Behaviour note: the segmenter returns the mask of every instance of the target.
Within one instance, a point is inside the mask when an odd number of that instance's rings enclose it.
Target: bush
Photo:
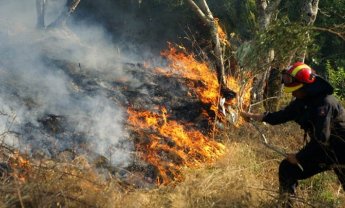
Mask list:
[[[328,79],[330,83],[331,83],[335,90],[335,94],[339,99],[344,100],[345,100],[345,69],[342,67],[333,68],[329,62],[326,65],[327,75],[328,73]]]

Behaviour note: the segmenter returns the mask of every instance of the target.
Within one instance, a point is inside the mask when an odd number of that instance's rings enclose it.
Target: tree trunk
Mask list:
[[[313,25],[316,19],[318,11],[318,8],[319,0],[305,0],[302,10],[302,18],[304,21],[306,25]]]
[[[271,50],[267,53],[269,54],[264,54],[263,58],[260,64],[258,64],[260,68],[261,73],[257,74],[253,82],[253,86],[251,94],[252,102],[257,102],[262,100],[265,96],[264,97],[265,88],[267,84],[266,80],[267,80],[270,69],[270,63],[274,58],[274,52],[275,51]],[[266,30],[270,23],[273,15],[277,13],[277,9],[281,1],[281,0],[270,1],[266,0],[256,0],[256,5],[258,13],[258,18],[259,30],[262,31]]]
[[[37,28],[41,29],[45,28],[45,20],[44,22],[45,16],[45,12],[46,0],[36,0],[36,4],[37,20]]]
[[[217,20],[213,17],[213,15],[208,6],[206,0],[201,0],[199,4],[200,4],[200,6],[195,3],[194,0],[186,0],[192,9],[199,17],[209,29],[213,46],[213,60],[215,61],[215,65],[217,76],[218,81],[221,87],[227,86],[226,85],[225,73],[224,62],[222,44],[219,37]]]
[[[216,68],[217,76],[218,81],[221,87],[225,87],[226,85],[225,71],[224,62],[223,52],[221,44],[219,37],[218,30],[218,26],[215,22],[211,23],[213,24],[210,30],[211,31],[212,41],[214,44],[214,56]]]
[[[277,66],[278,67],[272,67],[270,71],[268,76],[267,83],[264,95],[265,100],[264,105],[265,110],[271,112],[277,111],[279,104],[279,98],[281,95],[281,90],[282,86],[281,81],[281,67]]]
[[[313,25],[317,17],[319,0],[304,0],[303,5],[303,6],[301,9],[301,14],[302,22],[303,24],[308,26]],[[298,53],[297,51],[296,55],[296,59],[299,61],[300,61],[304,62],[306,55],[307,48],[304,48],[304,50],[302,50]],[[309,38],[310,34],[307,32],[306,36]]]

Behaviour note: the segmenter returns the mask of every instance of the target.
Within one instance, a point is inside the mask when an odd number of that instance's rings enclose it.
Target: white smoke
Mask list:
[[[125,61],[102,28],[89,25],[78,25],[49,30],[36,30],[36,9],[35,0],[0,0],[0,112],[7,115],[0,115],[0,133],[9,130],[23,134],[22,136],[8,136],[2,138],[3,142],[26,150],[50,148],[54,145],[57,149],[68,148],[77,142],[73,141],[76,135],[62,133],[58,135],[48,135],[40,130],[42,124],[38,121],[46,115],[55,115],[62,116],[67,120],[64,128],[72,132],[78,132],[86,143],[89,149],[108,158],[114,165],[123,166],[130,164],[133,144],[129,142],[123,125],[123,109],[116,104],[113,100],[98,83],[108,83],[120,76],[128,76],[123,73],[119,64]],[[48,0],[47,24],[59,15],[66,1]],[[85,79],[96,82],[95,89],[88,92],[77,85],[75,79],[79,79],[80,83],[85,86]],[[66,72],[64,65],[72,65],[71,73]],[[54,64],[58,61],[63,64]],[[42,150],[47,152],[52,153],[47,150]]]

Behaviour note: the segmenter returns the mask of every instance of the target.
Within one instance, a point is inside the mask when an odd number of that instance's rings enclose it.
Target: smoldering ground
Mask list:
[[[122,64],[130,55],[119,54],[118,48],[111,43],[110,39],[101,27],[93,25],[70,24],[66,26],[47,30],[36,30],[36,9],[35,0],[1,0],[0,5],[0,123],[1,132],[8,132],[1,137],[1,142],[14,146],[28,153],[39,152],[45,156],[50,157],[65,149],[72,149],[76,152],[86,153],[91,151],[106,157],[116,166],[126,166],[132,161],[131,154],[133,147],[124,128],[124,109],[116,103],[116,96],[122,96],[117,92],[111,91],[111,81],[115,79],[132,79],[121,70]],[[48,1],[47,8],[47,25],[64,9],[65,1]]]

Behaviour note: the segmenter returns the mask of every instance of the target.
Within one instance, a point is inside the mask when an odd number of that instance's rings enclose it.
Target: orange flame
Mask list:
[[[219,19],[217,18],[216,17],[214,22],[217,28],[217,32],[220,40],[222,44],[227,45],[225,46],[230,46],[230,43],[228,39],[227,35],[224,31],[223,29],[219,24]]]
[[[155,167],[158,175],[157,180],[157,184],[167,184],[173,181],[179,181],[183,179],[181,172],[181,167],[198,167],[203,163],[212,162],[224,153],[225,149],[224,145],[209,139],[199,131],[194,128],[192,124],[180,123],[170,119],[166,108],[160,108],[160,112],[140,111],[132,109],[128,109],[128,120],[142,138],[137,142],[136,146],[139,156],[145,161]],[[169,43],[169,48],[160,54],[168,59],[168,68],[156,68],[156,72],[163,74],[170,77],[175,76],[185,78],[190,89],[203,103],[209,104],[216,115],[219,115],[219,85],[215,71],[212,71],[206,62],[198,61],[193,54],[186,54],[184,49],[182,53]],[[241,92],[241,100],[235,99],[231,105],[238,105],[238,102],[249,104],[249,88],[241,89],[238,80],[232,77],[227,77],[227,87],[236,92]],[[203,115],[210,117],[208,113],[203,110]],[[250,84],[245,86],[251,87]]]
[[[248,109],[248,108],[250,104],[251,97],[250,90],[251,92],[252,83],[253,79],[248,79],[248,78],[252,77],[253,76],[249,73],[244,73],[243,75],[245,78],[246,76],[247,82],[241,85],[240,83],[239,85],[239,79],[236,79],[230,76],[227,77],[227,87],[238,93],[240,97],[237,99],[241,99],[239,100],[234,100],[235,105],[242,105],[241,107],[244,109]],[[241,87],[242,85],[242,89]]]
[[[183,77],[193,81],[189,85],[190,89],[194,91],[198,96],[201,101],[205,103],[211,104],[210,109],[214,112],[221,117],[219,114],[219,84],[217,78],[216,72],[210,68],[206,62],[198,61],[193,54],[186,54],[183,52],[179,51],[169,43],[169,49],[162,52],[161,55],[166,57],[169,62],[169,67],[170,71],[161,68],[157,68],[156,71],[164,74],[167,76],[172,76],[174,75]],[[226,83],[228,88],[234,91],[239,95],[238,99],[233,99],[231,105],[236,109],[242,107],[246,109],[250,103],[250,89],[252,85],[251,80],[246,83],[241,85],[239,78],[236,78],[231,76],[227,76]],[[244,122],[242,118],[238,118],[239,123],[236,123],[236,125],[242,124]],[[246,74],[245,77],[250,77],[250,74]],[[240,88],[244,85],[244,89]]]
[[[250,79],[245,83],[241,85],[239,79],[235,79],[234,77],[228,76],[227,79],[226,83],[228,88],[231,89],[237,93],[237,98],[230,101],[232,102],[227,104],[232,107],[232,111],[235,111],[239,109],[248,109],[250,105],[250,103],[251,97],[250,92],[252,85],[252,79]],[[238,127],[246,122],[242,117],[238,117],[236,121],[233,124],[237,127]],[[251,77],[250,73],[243,74],[246,78]],[[218,116],[222,117],[219,113]],[[237,113],[238,115],[238,112],[234,112]]]
[[[9,162],[9,164],[14,171],[13,172],[13,176],[18,179],[18,181],[23,183],[27,180],[26,179],[30,173],[32,168],[30,162],[22,156],[21,156],[19,152],[14,152],[11,156]]]
[[[175,121],[168,120],[167,112],[165,108],[162,108],[162,114],[155,113],[147,111],[141,112],[132,109],[128,109],[129,117],[128,119],[129,123],[136,127],[140,126],[142,129],[137,129],[137,131],[147,130],[150,129],[149,133],[143,136],[147,137],[148,141],[137,143],[137,150],[143,152],[140,156],[147,162],[157,168],[158,175],[157,180],[157,184],[167,184],[173,181],[180,181],[184,178],[181,173],[181,168],[185,166],[188,167],[199,167],[202,163],[215,161],[214,160],[224,153],[225,149],[224,145],[210,140],[200,132],[191,128],[189,128]],[[153,120],[155,125],[149,122]]]
[[[163,73],[168,76],[176,75],[182,77],[186,78],[190,80],[189,87],[198,95],[202,102],[212,104],[216,106],[218,101],[219,91],[219,84],[217,78],[216,73],[210,70],[210,68],[207,63],[203,62],[197,61],[193,54],[187,55],[183,52],[179,52],[176,48],[169,44],[169,49],[162,52],[161,55],[165,57],[169,60],[169,68],[174,71],[169,72],[163,69],[157,69],[157,72]]]

